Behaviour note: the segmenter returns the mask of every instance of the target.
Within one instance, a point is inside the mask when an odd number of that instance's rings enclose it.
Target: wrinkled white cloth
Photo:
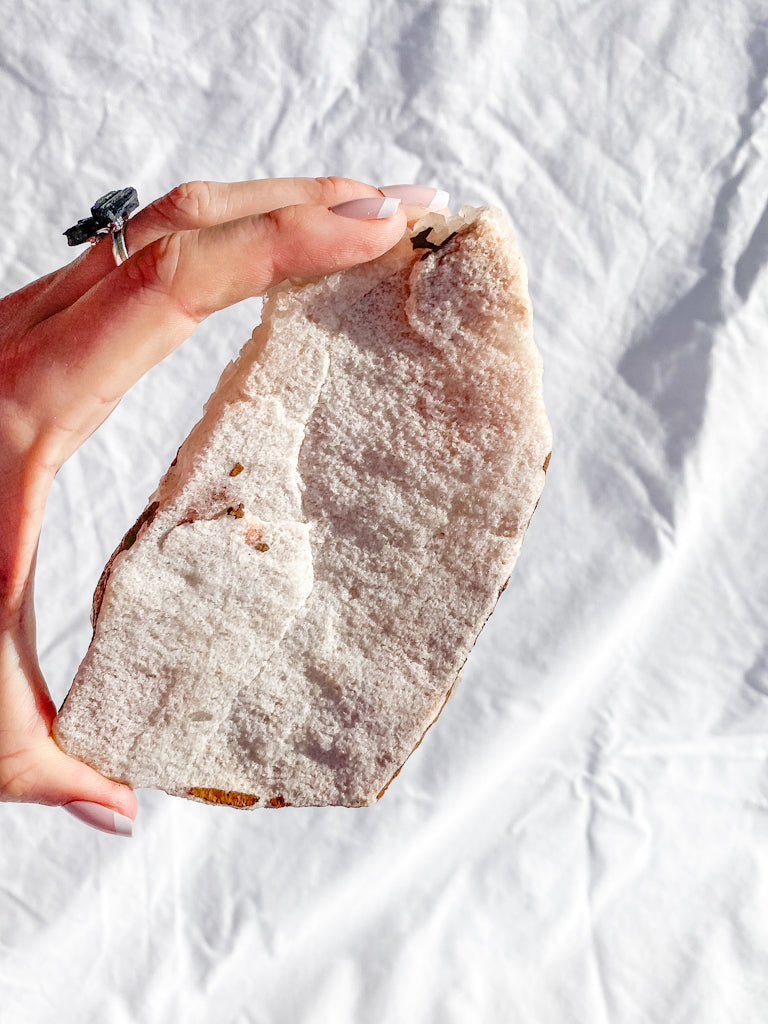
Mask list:
[[[4,1024],[208,1023],[333,1024],[758,1024],[768,1007],[768,344],[768,20],[763,0],[703,4],[688,0],[508,0],[203,2],[3,0],[0,52],[0,274],[7,293],[70,257],[61,233],[108,189],[134,184],[145,204],[182,180],[339,173],[381,184],[420,182],[450,189],[453,204],[497,204],[510,212],[528,263],[555,446],[545,490],[511,582],[476,646],[455,696],[381,802],[371,809],[244,811],[199,805],[143,790],[133,840],[100,835],[56,808],[0,804],[0,1021]],[[168,465],[219,375],[259,318],[257,301],[218,314],[140,383],[56,479],[41,540],[37,592],[41,661],[54,698],[60,704],[89,641],[89,600],[103,564]]]

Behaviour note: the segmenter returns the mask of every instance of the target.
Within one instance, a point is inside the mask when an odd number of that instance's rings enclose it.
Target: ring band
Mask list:
[[[122,222],[114,225],[111,233],[112,243],[112,250],[116,265],[119,266],[129,258],[124,233],[125,224]]]

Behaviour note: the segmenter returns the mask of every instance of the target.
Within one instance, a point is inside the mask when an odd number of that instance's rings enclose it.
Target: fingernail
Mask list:
[[[96,803],[87,801],[72,801],[62,806],[64,809],[85,823],[101,831],[123,836],[133,836],[133,824],[130,818],[118,812]]]
[[[357,199],[345,202],[330,208],[331,212],[345,217],[364,220],[383,219],[393,216],[397,211],[400,205],[400,200],[396,198],[369,197]]]
[[[438,210],[447,206],[450,198],[449,193],[444,190],[425,186],[404,184],[381,187],[380,190],[385,196],[397,198],[405,205],[415,205],[425,207],[429,210]]]

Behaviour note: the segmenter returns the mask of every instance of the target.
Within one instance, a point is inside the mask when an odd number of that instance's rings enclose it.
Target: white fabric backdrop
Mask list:
[[[48,271],[69,256],[60,233],[107,189],[132,183],[145,203],[184,179],[340,173],[380,184],[412,180],[450,188],[454,204],[491,202],[509,210],[528,260],[555,448],[544,494],[510,585],[471,657],[458,692],[384,799],[371,810],[234,811],[140,791],[136,836],[130,841],[98,834],[56,808],[0,804],[0,1021],[4,1024],[104,1024],[224,1021],[254,1024],[566,1024],[757,1024],[768,1008],[768,572],[767,508],[768,11],[763,0],[510,0],[202,2],[0,0],[0,265],[4,292]],[[220,314],[131,392],[106,424],[59,474],[47,511],[38,576],[41,659],[58,704],[89,641],[89,598],[107,555],[143,506],[224,366],[251,332],[260,306],[251,302]]]

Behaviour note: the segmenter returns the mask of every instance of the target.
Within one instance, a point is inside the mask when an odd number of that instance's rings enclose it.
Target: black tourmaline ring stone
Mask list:
[[[139,205],[137,190],[131,186],[122,189],[111,191],[99,198],[91,208],[91,216],[81,220],[64,232],[69,246],[79,245],[107,234],[115,227],[119,228],[130,215]]]

